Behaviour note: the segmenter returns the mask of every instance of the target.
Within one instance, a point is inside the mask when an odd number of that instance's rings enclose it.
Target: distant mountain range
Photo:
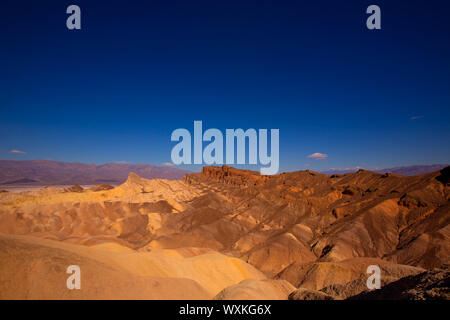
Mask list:
[[[433,165],[419,165],[405,166],[390,168],[374,170],[368,170],[377,173],[390,173],[403,175],[408,176],[413,176],[438,171],[444,168],[449,165],[441,164],[437,164]],[[357,168],[353,168],[348,170],[342,169],[332,169],[324,171],[320,171],[320,173],[331,175],[334,174],[343,174],[353,172],[360,170]]]
[[[112,184],[119,184],[124,182],[127,178],[130,172],[134,172],[140,176],[149,179],[160,178],[173,180],[183,178],[184,175],[192,172],[172,167],[163,167],[145,164],[124,164],[110,163],[102,165],[63,162],[44,160],[12,161],[11,160],[0,160],[0,185],[48,185],[99,184],[103,183]]]
[[[193,172],[172,167],[167,167],[144,164],[126,164],[110,163],[102,165],[52,161],[48,160],[30,160],[26,161],[4,160],[0,160],[0,185],[72,185],[76,184],[91,185],[104,183],[111,184],[121,184],[126,180],[130,172],[133,172],[144,178],[151,179],[159,178],[173,180],[182,179],[185,175]],[[417,175],[442,170],[446,165],[439,164],[437,165],[420,165],[391,168],[371,171],[379,173],[384,173],[389,172],[409,176]],[[326,174],[342,174],[359,170],[357,169],[351,169],[349,170],[329,170],[320,172]]]

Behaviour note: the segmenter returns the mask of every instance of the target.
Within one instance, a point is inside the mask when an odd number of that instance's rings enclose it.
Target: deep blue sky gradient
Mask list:
[[[355,1],[233,1],[136,1],[81,1],[33,1],[7,0],[0,3],[0,159],[47,159],[96,163],[122,161],[157,164],[170,161],[170,133],[177,128],[193,129],[193,120],[203,120],[203,128],[257,128],[280,128],[280,170],[292,170],[361,167],[370,168],[417,164],[450,163],[450,5],[448,1]],[[82,13],[82,31],[69,31],[66,27],[66,7],[71,4],[80,5]],[[382,30],[371,31],[366,28],[366,7],[371,4],[379,4],[382,14]],[[313,160],[305,157],[315,152],[328,154],[328,160]],[[24,150],[26,155],[8,154],[12,149]]]

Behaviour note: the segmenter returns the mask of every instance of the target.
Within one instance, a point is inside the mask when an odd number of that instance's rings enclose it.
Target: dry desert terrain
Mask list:
[[[105,184],[87,189],[77,186],[69,188],[48,187],[33,191],[0,193],[0,299],[381,299],[449,299],[450,205],[449,167],[436,172],[415,176],[376,173],[364,170],[353,173],[331,176],[311,171],[301,171],[264,177],[255,172],[224,167],[205,167],[201,173],[188,174],[182,180],[144,179],[131,172],[125,183],[113,188]],[[380,266],[382,289],[369,293],[366,284],[368,265]],[[81,290],[68,290],[66,268],[71,265],[79,265],[81,272]]]

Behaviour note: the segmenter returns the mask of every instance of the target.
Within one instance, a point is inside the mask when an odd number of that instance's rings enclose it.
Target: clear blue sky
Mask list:
[[[170,161],[170,133],[177,128],[193,129],[193,120],[202,120],[205,128],[280,128],[280,171],[292,170],[361,167],[390,167],[402,165],[450,163],[450,5],[448,1],[248,1],[244,0],[210,1],[111,1],[45,1],[1,1],[0,20],[0,159],[48,159],[99,164],[120,161],[156,164]],[[71,4],[80,5],[82,13],[82,31],[69,31],[66,27],[66,7]],[[379,4],[382,14],[382,30],[371,31],[366,28],[366,7],[371,4]],[[308,155],[316,152],[329,155],[325,160],[308,159]],[[11,149],[22,151],[27,154],[10,153]]]

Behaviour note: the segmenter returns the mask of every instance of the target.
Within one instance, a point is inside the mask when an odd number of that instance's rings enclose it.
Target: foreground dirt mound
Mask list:
[[[153,299],[209,299],[211,295],[193,280],[184,278],[167,278],[134,274],[120,268],[79,253],[74,250],[68,250],[59,243],[45,243],[26,238],[16,238],[9,236],[0,236],[0,299]],[[69,265],[78,265],[81,269],[81,290],[68,290],[66,283],[69,276],[66,272]]]
[[[356,287],[362,290],[368,289],[365,284],[368,276],[367,271],[367,267],[371,265],[376,265],[380,267],[381,273],[381,278],[385,281],[393,281],[409,275],[414,275],[423,272],[425,269],[405,265],[401,265],[379,259],[371,258],[354,258],[338,262],[316,262],[304,264],[300,263],[295,263],[283,270],[276,278],[286,280],[295,286],[313,290],[320,290],[327,288],[326,292],[332,294],[337,297],[346,296],[349,294],[341,291],[347,290],[348,286],[355,280],[363,281],[364,285]]]
[[[355,295],[365,292],[370,291],[367,287],[367,275],[361,277],[357,279],[346,283],[340,284],[333,284],[320,289],[320,292],[322,292],[333,297],[334,299],[339,300],[343,300]],[[380,279],[381,288],[388,284],[394,281],[398,280],[398,277],[384,276]]]
[[[201,253],[195,256],[195,249],[190,249],[190,252],[179,253],[159,251],[154,252],[136,252],[116,244],[97,247],[82,246],[24,236],[0,235],[0,294],[2,299],[118,299],[211,299],[223,289],[246,279],[264,280],[265,276],[253,267],[236,258],[228,257],[216,252]],[[66,286],[66,268],[71,265],[79,265],[82,273],[82,290],[68,290]]]
[[[215,300],[286,300],[289,294],[296,289],[289,282],[281,280],[258,280],[248,279],[226,288],[214,297]]]
[[[350,298],[352,300],[450,300],[450,273],[448,267],[444,269],[437,269],[429,271],[413,276],[406,277],[391,283],[378,290],[376,290],[359,294]]]

